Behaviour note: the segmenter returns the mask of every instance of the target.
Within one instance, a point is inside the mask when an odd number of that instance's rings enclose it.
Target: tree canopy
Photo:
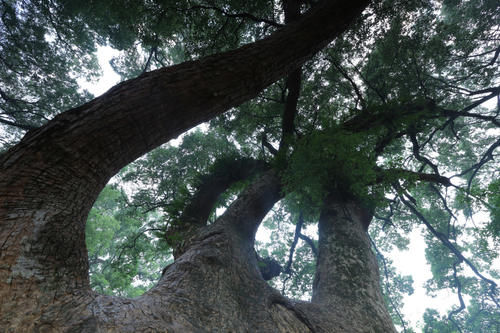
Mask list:
[[[429,294],[451,289],[457,302],[444,316],[430,307],[424,314],[423,332],[490,332],[500,329],[499,278],[500,228],[500,166],[498,162],[500,142],[500,26],[500,10],[496,1],[385,0],[371,3],[346,32],[291,74],[261,91],[258,96],[206,122],[203,128],[186,133],[178,145],[162,145],[121,170],[113,183],[104,188],[87,218],[86,232],[91,286],[100,293],[136,297],[155,284],[165,266],[180,255],[194,225],[214,222],[259,174],[269,169],[277,173],[282,181],[282,198],[263,222],[270,240],[257,242],[256,249],[263,266],[271,261],[280,264],[281,274],[268,282],[286,296],[309,300],[316,268],[318,240],[316,229],[324,201],[333,191],[354,199],[374,215],[369,227],[371,243],[379,263],[383,294],[395,324],[404,332],[412,332],[401,310],[404,295],[412,292],[412,277],[399,275],[389,254],[394,248],[407,249],[410,231],[421,230],[427,243],[425,253],[434,277],[425,284]],[[78,87],[77,78],[97,79],[99,72],[95,52],[97,45],[110,45],[122,52],[110,63],[124,80],[137,77],[152,70],[227,51],[269,36],[317,5],[317,1],[170,1],[96,1],[0,1],[0,121],[3,151],[16,144],[24,134],[41,126],[58,114],[92,98]]]

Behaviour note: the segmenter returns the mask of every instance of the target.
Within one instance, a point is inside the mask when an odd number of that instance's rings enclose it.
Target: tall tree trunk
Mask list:
[[[351,332],[395,332],[390,316],[384,304],[380,286],[378,266],[375,256],[372,250],[367,230],[372,218],[371,212],[356,200],[335,193],[327,196],[319,221],[319,254],[317,262],[317,268],[314,282],[312,302],[320,304],[334,312],[340,323],[350,321],[353,325],[346,331]]]
[[[191,318],[190,305],[183,308],[183,299],[191,299],[207,287],[233,307],[254,302],[262,305],[261,294],[251,289],[241,289],[242,283],[218,292],[223,274],[236,274],[218,266],[224,264],[237,269],[244,258],[210,265],[218,262],[217,256],[223,252],[204,245],[208,242],[230,249],[226,255],[237,256],[247,253],[240,247],[232,250],[232,243],[213,230],[201,235],[196,243],[169,268],[159,286],[136,301],[96,295],[89,289],[87,252],[84,238],[85,222],[89,211],[98,194],[110,178],[121,168],[146,152],[204,121],[255,96],[264,88],[297,67],[342,32],[367,4],[367,0],[323,1],[300,20],[290,24],[268,38],[236,50],[148,73],[118,85],[101,97],[58,116],[41,128],[28,133],[21,142],[0,157],[0,328],[15,331],[77,331],[98,329],[126,331],[128,322],[133,331],[162,330],[167,326],[174,331],[198,331],[206,318],[209,328],[221,323],[220,317],[209,315],[219,310],[207,306],[199,322]],[[261,317],[241,308],[241,320],[255,321],[256,326]],[[247,234],[256,228],[243,221],[235,233]],[[192,276],[206,276],[198,284]],[[269,312],[288,318],[289,313]],[[247,297],[247,303],[236,301]],[[190,282],[200,288],[189,287]]]

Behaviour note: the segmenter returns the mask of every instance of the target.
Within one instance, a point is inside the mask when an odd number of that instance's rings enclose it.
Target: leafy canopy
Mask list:
[[[171,255],[164,229],[179,217],[205,181],[216,170],[224,170],[222,161],[246,158],[262,160],[278,170],[283,179],[286,196],[263,223],[270,237],[255,244],[261,256],[271,256],[290,270],[270,283],[287,295],[306,299],[310,295],[315,266],[314,246],[317,238],[314,231],[322,201],[327,192],[337,190],[360,199],[374,210],[370,232],[381,269],[382,287],[395,323],[408,333],[412,330],[400,310],[405,295],[413,291],[411,277],[400,276],[390,255],[395,248],[407,248],[411,230],[423,230],[428,246],[425,252],[434,277],[425,285],[430,294],[450,289],[456,296],[456,305],[442,313],[429,308],[424,315],[424,332],[491,332],[499,329],[498,268],[491,264],[498,262],[500,227],[500,183],[498,159],[500,124],[498,105],[492,103],[499,95],[499,12],[497,1],[384,0],[372,3],[352,28],[301,68],[302,82],[294,116],[293,130],[283,145],[283,115],[291,91],[286,78],[265,89],[258,97],[212,120],[203,130],[186,134],[178,146],[162,146],[122,170],[115,184],[105,188],[88,217],[87,238],[92,288],[104,293],[137,296],[155,282]],[[99,71],[94,53],[98,45],[108,44],[122,52],[110,63],[123,79],[137,76],[142,72],[230,49],[267,36],[285,23],[281,1],[168,1],[29,1],[1,0],[0,5],[0,118],[2,150],[14,144],[27,130],[38,127],[58,113],[92,98],[77,87],[77,78],[96,79]],[[230,187],[217,201],[210,214],[210,222],[239,194],[246,182]],[[303,12],[316,2],[303,1]],[[300,233],[291,253],[290,248]]]

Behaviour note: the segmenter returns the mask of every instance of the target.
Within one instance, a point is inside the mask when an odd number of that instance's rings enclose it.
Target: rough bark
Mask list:
[[[166,229],[166,237],[168,244],[172,247],[174,259],[180,256],[186,249],[186,244],[185,240],[190,238],[196,231],[196,229],[207,224],[210,214],[213,210],[216,203],[221,194],[225,192],[230,186],[239,181],[247,179],[256,175],[271,167],[265,162],[248,158],[242,158],[234,159],[230,158],[216,161],[213,171],[209,174],[202,177],[201,182],[196,192],[187,204],[178,220],[172,222]]]
[[[360,203],[353,199],[336,193],[330,195],[326,200],[319,221],[319,254],[317,262],[317,268],[314,282],[312,302],[321,305],[332,311],[339,322],[350,322],[352,326],[348,330],[348,332],[396,332],[389,314],[384,304],[380,286],[378,266],[375,256],[372,250],[367,230],[372,217],[371,212]]]
[[[90,331],[173,331],[177,332],[216,331],[263,331],[304,332],[307,322],[299,312],[289,310],[290,304],[275,296],[279,301],[269,303],[268,293],[272,294],[259,277],[258,269],[242,269],[256,260],[247,256],[255,232],[259,200],[242,197],[250,205],[240,215],[233,213],[233,219],[239,222],[230,237],[215,227],[203,229],[187,251],[167,270],[158,287],[136,300],[97,295],[89,289],[87,253],[84,238],[86,216],[97,196],[109,179],[121,168],[141,155],[198,124],[257,95],[262,89],[299,66],[343,31],[367,4],[366,0],[324,1],[299,21],[291,23],[269,38],[229,52],[151,72],[116,86],[101,97],[58,116],[41,128],[28,133],[21,142],[0,157],[0,328],[10,331],[27,332]],[[240,283],[226,284],[225,275]],[[206,292],[219,301],[212,304]],[[235,319],[229,316],[237,309]],[[261,193],[274,193],[269,189]],[[248,283],[248,289],[240,288]]]

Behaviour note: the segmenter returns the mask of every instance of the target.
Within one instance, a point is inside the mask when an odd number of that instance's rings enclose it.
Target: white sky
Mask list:
[[[101,95],[115,85],[120,81],[120,76],[114,72],[109,62],[113,56],[117,56],[120,52],[108,46],[99,46],[97,51],[97,55],[99,63],[102,70],[102,77],[96,82],[89,82],[82,78],[78,80],[79,85],[84,89],[88,90],[91,93],[96,97]]]
[[[452,305],[458,305],[458,299],[455,294],[447,293],[441,293],[434,297],[426,295],[425,290],[423,286],[426,281],[432,277],[430,266],[426,261],[425,256],[425,242],[420,231],[413,231],[410,236],[411,240],[408,251],[403,251],[396,250],[391,253],[391,258],[399,272],[403,275],[412,275],[414,282],[413,287],[415,291],[413,295],[405,297],[404,301],[405,305],[402,311],[406,319],[410,321],[409,326],[420,330],[424,327],[422,318],[426,308],[430,307],[438,310],[443,315],[447,313]],[[98,82],[91,83],[84,80],[78,80],[81,87],[89,91],[97,97],[105,92],[119,82],[120,78],[112,69],[108,61],[119,52],[109,47],[99,47],[97,53],[99,61],[103,74]],[[270,237],[261,227],[258,234],[258,239],[263,241],[262,237]]]

